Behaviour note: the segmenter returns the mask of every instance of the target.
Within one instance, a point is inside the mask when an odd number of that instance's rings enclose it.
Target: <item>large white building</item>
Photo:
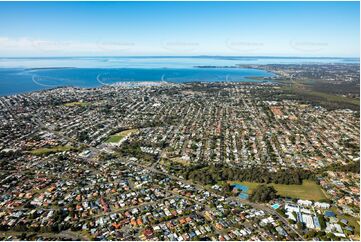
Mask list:
[[[314,205],[315,207],[325,209],[329,209],[330,208],[330,204],[322,202],[315,202]]]
[[[302,219],[305,224],[307,228],[314,229],[315,227],[312,215],[306,214],[302,214]]]

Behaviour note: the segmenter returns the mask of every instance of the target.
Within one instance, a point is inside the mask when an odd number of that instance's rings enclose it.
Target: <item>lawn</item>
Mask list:
[[[78,101],[80,102],[75,102],[65,103],[64,106],[69,107],[77,106],[81,106],[83,107],[88,105],[91,103],[86,102],[82,102]]]
[[[326,198],[320,186],[315,183],[315,182],[307,180],[304,180],[302,185],[296,185],[274,184],[275,183],[268,184],[273,186],[277,191],[280,196],[285,197],[295,198],[307,200],[311,200],[318,201]],[[256,187],[262,183],[248,182],[231,182],[234,183],[239,183],[239,184],[247,186],[249,189],[249,194],[251,194]]]
[[[31,154],[36,155],[42,155],[52,153],[67,151],[75,148],[71,146],[54,146],[56,147],[45,148],[41,148],[30,151]]]
[[[131,135],[132,134],[138,131],[138,129],[128,129],[130,130],[125,130],[118,133],[110,136],[106,141],[106,143],[117,143],[124,138]]]
[[[188,160],[183,159],[180,157],[176,157],[169,159],[173,162],[180,164],[184,166],[188,166],[190,165],[190,161]]]

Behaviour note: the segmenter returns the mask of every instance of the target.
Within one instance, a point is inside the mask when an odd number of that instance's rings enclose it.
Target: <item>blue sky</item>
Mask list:
[[[297,56],[359,57],[360,25],[359,2],[0,2],[0,56],[72,56],[123,55],[190,55]]]

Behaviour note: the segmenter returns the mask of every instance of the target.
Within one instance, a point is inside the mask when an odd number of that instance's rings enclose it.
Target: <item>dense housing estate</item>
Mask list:
[[[53,239],[76,240],[102,239],[113,240],[255,240],[356,239],[359,232],[356,222],[359,218],[359,172],[353,172],[353,165],[359,163],[359,112],[348,109],[329,109],[296,99],[279,83],[266,81],[255,83],[186,83],[180,84],[162,83],[149,85],[145,83],[136,86],[116,85],[90,89],[67,87],[0,98],[0,159],[1,163],[0,200],[1,235],[3,239]],[[263,201],[246,191],[239,191],[231,185],[235,182],[273,184],[279,194]],[[283,195],[281,190],[288,186],[301,187],[309,183],[320,192],[319,197],[309,198],[302,195]],[[290,171],[297,175],[295,181],[284,177]],[[265,172],[255,177],[249,170]]]

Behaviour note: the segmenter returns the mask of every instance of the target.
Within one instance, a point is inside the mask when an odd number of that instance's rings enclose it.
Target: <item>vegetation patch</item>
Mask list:
[[[117,143],[124,138],[131,135],[132,134],[137,132],[139,130],[137,129],[128,129],[130,130],[125,130],[110,136],[106,141],[106,143]]]
[[[277,192],[274,187],[269,185],[261,184],[262,185],[258,185],[254,190],[250,197],[250,200],[253,202],[268,202],[273,199],[277,198]]]
[[[66,151],[72,150],[75,148],[71,146],[54,146],[56,147],[45,148],[41,148],[30,151],[31,154],[36,155],[44,155],[52,153],[56,153]]]
[[[207,165],[209,164],[197,164],[195,165],[187,166],[179,172],[185,179],[194,181],[204,185],[211,184],[215,184],[220,181],[245,181],[269,184],[271,183],[282,184],[301,184],[304,179],[309,180],[314,178],[314,174],[308,171],[300,169],[290,169],[274,172],[270,172],[269,170],[262,167],[242,168],[231,167],[225,164]]]
[[[347,220],[349,225],[351,225],[354,229],[355,234],[358,238],[359,240],[360,234],[360,225],[359,218],[356,218],[346,214],[340,212],[337,208],[333,206],[331,209],[337,216],[337,218],[341,219],[345,219]]]
[[[77,101],[79,102],[75,102],[65,103],[64,106],[69,107],[80,106],[85,107],[83,106],[87,106],[91,103],[87,102]]]
[[[294,94],[298,99],[303,100],[332,109],[349,108],[354,110],[358,110],[360,105],[360,101],[359,99],[338,95],[331,93],[327,93],[313,90],[313,86],[301,83],[295,83],[288,86],[283,86],[282,89],[287,92]]]
[[[279,184],[271,183],[266,185],[269,186],[273,186],[277,192],[277,194],[283,197],[297,198],[298,199],[318,201],[322,200],[327,199],[320,186],[318,185],[313,181],[307,180],[303,180],[302,184],[300,185],[293,184],[291,185]],[[255,191],[258,186],[263,184],[265,183],[249,182],[232,182],[233,185],[233,183],[237,183],[248,187],[249,189],[249,194],[251,194]]]
[[[134,157],[140,160],[147,162],[153,163],[157,161],[158,159],[158,155],[151,154],[142,152],[141,148],[140,147],[140,143],[136,142],[130,142],[127,140],[120,146],[116,149],[116,155],[118,155],[120,157]]]
[[[190,165],[190,161],[188,160],[183,159],[180,157],[176,157],[169,159],[173,162],[180,164],[184,166],[188,166]]]

